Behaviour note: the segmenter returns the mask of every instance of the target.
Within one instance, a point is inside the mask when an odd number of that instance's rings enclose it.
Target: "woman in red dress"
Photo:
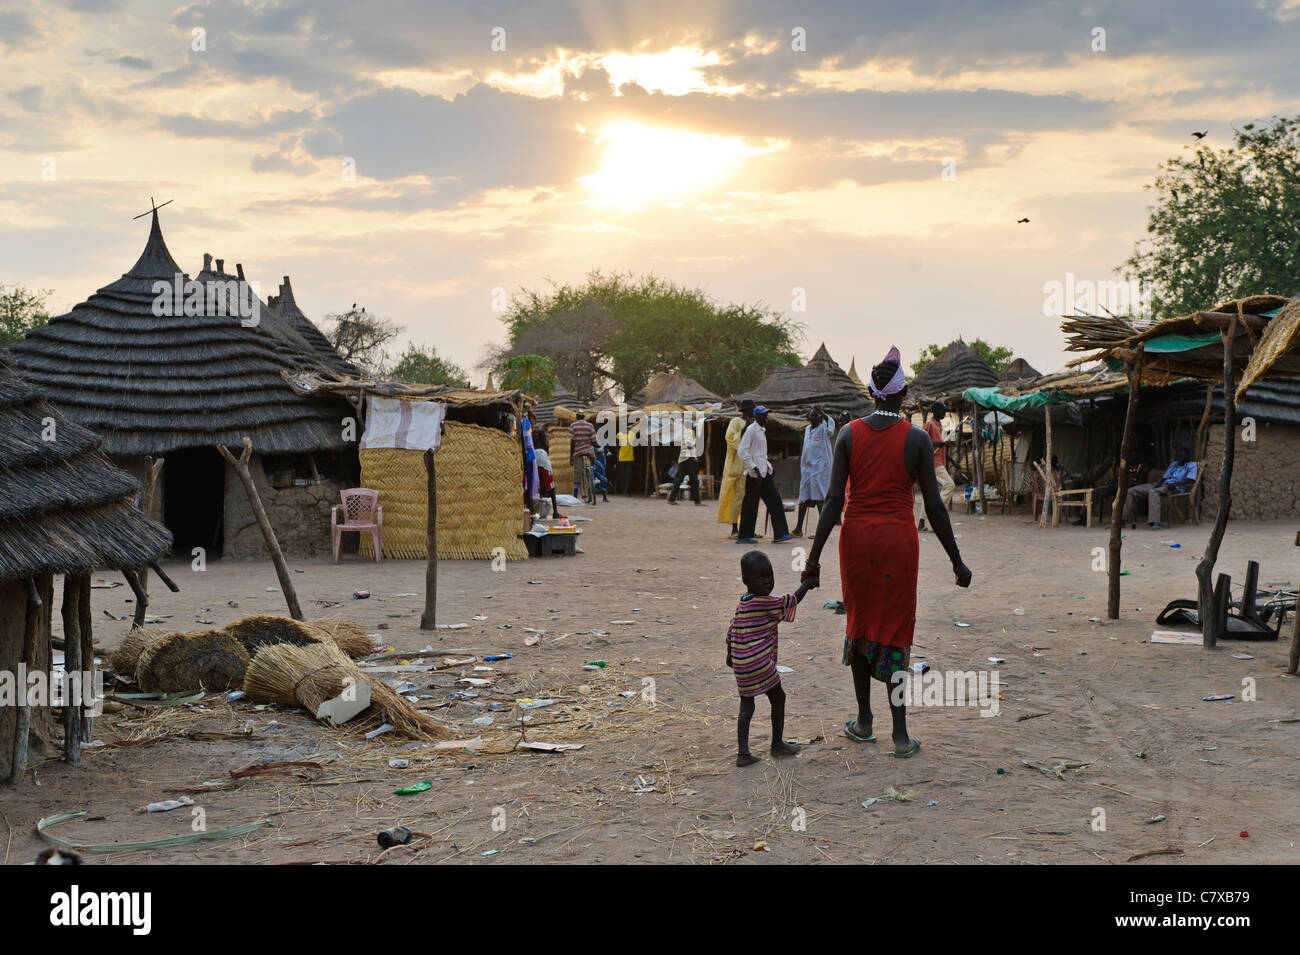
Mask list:
[[[851,667],[858,706],[858,716],[844,725],[845,735],[857,742],[875,742],[870,703],[871,679],[896,685],[907,673],[915,625],[919,543],[913,516],[913,483],[920,485],[929,523],[951,560],[958,587],[969,587],[972,573],[962,562],[949,517],[941,501],[933,464],[933,444],[924,430],[911,426],[898,410],[907,391],[899,351],[893,347],[883,362],[872,369],[870,388],[878,410],[843,429],[836,442],[829,491],[802,578],[819,583],[821,551],[844,507],[839,542],[842,591],[848,621],[842,662]],[[908,758],[919,750],[921,744],[908,735],[904,702],[887,692],[893,724],[894,757]]]

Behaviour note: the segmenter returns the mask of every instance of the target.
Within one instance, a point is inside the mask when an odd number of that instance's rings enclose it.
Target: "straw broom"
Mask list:
[[[251,699],[303,706],[314,715],[322,702],[338,696],[346,688],[364,679],[370,681],[372,705],[366,710],[371,722],[384,718],[399,732],[411,738],[450,739],[451,732],[438,721],[416,709],[411,703],[382,681],[367,676],[331,641],[304,646],[285,644],[267,646],[257,652],[248,668],[243,688]]]

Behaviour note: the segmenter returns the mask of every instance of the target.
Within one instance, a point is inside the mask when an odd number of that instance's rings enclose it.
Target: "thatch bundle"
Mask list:
[[[110,654],[108,661],[115,672],[124,676],[134,676],[141,653],[150,642],[166,635],[166,631],[147,628],[131,629],[117,649]]]
[[[249,662],[248,653],[235,639],[223,631],[210,630],[201,632],[163,634],[145,644],[139,656],[135,672],[139,688],[145,692],[177,692],[198,690],[221,691],[242,685]]]
[[[333,641],[348,657],[355,658],[367,656],[373,651],[374,644],[364,628],[355,622],[335,617],[330,617],[308,621],[306,625]]]
[[[571,444],[567,425],[552,425],[547,430],[549,445],[548,454],[551,462],[557,493],[571,493],[573,488],[573,472],[570,456]]]
[[[336,697],[348,687],[366,679],[370,682],[371,702],[366,725],[383,720],[394,726],[397,732],[413,738],[447,739],[452,735],[449,729],[417,708],[382,681],[367,676],[330,641],[306,646],[283,645],[266,647],[258,651],[249,665],[243,688],[251,699],[293,705],[301,705],[314,715],[322,702]]]
[[[445,421],[441,446],[436,455],[438,506],[438,558],[443,559],[492,559],[494,548],[502,547],[508,559],[526,559],[528,550],[518,536],[521,528],[522,472],[518,442],[504,431],[456,421]],[[378,490],[384,511],[383,547],[385,556],[407,559],[425,559],[427,535],[427,475],[421,450],[367,447],[359,451],[364,486]],[[373,557],[373,546],[369,535],[362,535],[360,555]]]
[[[324,633],[311,625],[282,616],[260,614],[245,618],[226,627],[224,631],[244,647],[250,657],[263,647],[281,644],[305,646],[322,642],[325,637]]]

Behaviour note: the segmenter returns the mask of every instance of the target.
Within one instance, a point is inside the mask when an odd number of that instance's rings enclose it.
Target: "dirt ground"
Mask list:
[[[113,713],[96,721],[95,738],[109,745],[87,752],[80,770],[47,761],[17,787],[0,787],[6,863],[29,862],[44,846],[33,830],[40,817],[83,809],[89,815],[54,832],[81,845],[141,841],[190,833],[190,810],[141,815],[142,805],[189,792],[210,831],[265,819],[271,824],[241,837],[158,850],[89,856],[95,864],[368,862],[380,854],[374,834],[391,825],[409,826],[422,847],[393,850],[382,865],[440,862],[909,863],[1120,863],[1152,849],[1182,851],[1145,857],[1140,864],[1297,862],[1300,722],[1276,722],[1300,715],[1300,681],[1283,675],[1289,641],[1199,647],[1148,643],[1156,612],[1173,596],[1195,597],[1194,570],[1209,527],[1127,531],[1122,618],[1104,623],[1106,575],[1091,568],[1108,530],[1026,526],[1023,516],[953,514],[974,585],[958,591],[938,541],[923,535],[916,652],[939,671],[993,669],[987,658],[999,657],[1000,714],[985,718],[977,707],[912,707],[908,723],[924,748],[911,760],[890,759],[887,744],[852,744],[839,731],[855,710],[849,673],[840,660],[844,619],[822,605],[840,595],[837,562],[828,548],[821,590],[812,592],[780,636],[788,703],[787,738],[810,741],[796,758],[770,759],[767,703],[760,700],[752,734],[759,765],[735,768],[735,681],[724,665],[723,637],[739,595],[738,548],[708,507],[622,499],[584,510],[583,556],[510,563],[498,573],[486,562],[441,563],[439,621],[468,628],[420,632],[424,565],[409,561],[292,562],[294,581],[307,616],[337,614],[357,621],[395,649],[466,648],[474,655],[513,653],[489,673],[463,667],[419,676],[423,694],[445,701],[465,674],[496,679],[477,696],[432,712],[491,744],[481,752],[441,751],[386,736],[371,742],[324,728],[297,710],[268,710],[211,696],[202,709]],[[270,563],[214,561],[203,574],[178,561],[168,567],[182,593],[152,592],[169,629],[200,629],[199,618],[222,625],[248,613],[285,610]],[[1248,556],[1262,561],[1261,582],[1297,582],[1300,562],[1292,525],[1230,525],[1219,566],[1240,580]],[[111,649],[122,639],[130,606],[121,588],[94,591],[97,644]],[[520,735],[514,699],[549,695],[572,701],[528,712],[527,740],[582,743],[566,753],[510,752]],[[272,760],[315,760],[322,769],[216,789],[232,770]],[[790,546],[765,542],[783,591],[795,589]],[[1051,776],[1021,763],[1053,767],[1066,760],[1088,765]],[[884,695],[876,693],[876,729],[889,732]],[[233,734],[225,739],[175,738],[181,730]],[[393,790],[426,779],[427,792],[399,797]],[[862,804],[892,789],[911,798]],[[1235,693],[1233,703],[1203,702],[1202,697]],[[1254,680],[1255,701],[1243,701],[1245,679]],[[531,648],[524,627],[545,631]],[[411,760],[407,769],[389,768],[393,756]],[[655,702],[642,698],[649,677]]]

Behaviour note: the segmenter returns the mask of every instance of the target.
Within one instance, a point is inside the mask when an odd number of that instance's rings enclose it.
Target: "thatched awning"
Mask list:
[[[148,241],[138,261],[126,274],[9,349],[6,358],[21,375],[48,396],[70,419],[102,435],[106,452],[121,456],[163,454],[180,449],[240,444],[246,435],[259,453],[289,453],[346,447],[340,424],[349,407],[331,396],[296,395],[281,373],[320,366],[283,331],[285,321],[268,310],[257,326],[244,326],[238,313],[224,314],[205,308],[195,315],[156,314],[157,285],[189,281],[166,248],[155,209]]]
[[[1133,362],[1138,345],[1143,345],[1143,383],[1149,373],[1170,378],[1192,378],[1222,382],[1224,373],[1224,347],[1220,332],[1231,326],[1239,330],[1231,345],[1237,399],[1241,401],[1250,385],[1264,378],[1300,377],[1300,300],[1274,295],[1259,295],[1226,302],[1208,310],[1151,322],[1143,322],[1115,316],[1074,315],[1066,318],[1062,325],[1067,337],[1067,349],[1092,353],[1073,364],[1099,359],[1117,363]]]
[[[125,500],[139,492],[139,485],[130,475],[114,466],[99,449],[101,441],[96,434],[72,422],[0,362],[0,582],[49,573],[85,573],[104,568],[134,568],[154,564],[171,546],[171,533],[150,519]]]
[[[416,400],[433,400],[460,408],[506,413],[512,413],[520,407],[528,408],[536,405],[536,399],[517,389],[513,391],[495,391],[439,385],[408,384],[399,381],[346,377],[330,378],[304,373],[285,373],[285,379],[295,391],[303,395],[328,394],[344,398],[354,398],[365,395]]]

